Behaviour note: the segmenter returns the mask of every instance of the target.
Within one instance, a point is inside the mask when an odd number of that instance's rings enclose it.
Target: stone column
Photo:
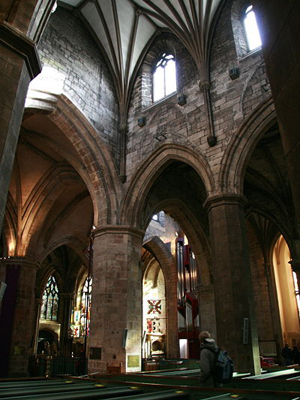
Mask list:
[[[34,342],[32,350],[32,355],[35,356],[37,355],[38,347],[39,326],[39,324],[41,312],[43,302],[42,298],[35,298],[35,315],[33,321],[34,338]]]
[[[166,293],[166,302],[165,300],[166,308],[166,315],[167,321],[166,332],[167,336],[166,345],[166,353],[168,358],[179,358],[180,354],[179,348],[178,331],[178,309],[177,286],[177,272],[174,263],[171,266],[172,274],[165,276],[165,281],[169,280],[169,282],[165,282],[167,288]]]
[[[60,293],[60,310],[58,319],[61,325],[60,330],[60,345],[59,352],[60,356],[67,357],[71,357],[71,342],[69,332],[70,334],[70,322],[73,302],[74,294],[72,293]]]
[[[88,346],[89,372],[106,372],[108,366],[121,366],[122,371],[141,371],[142,308],[142,273],[140,264],[142,241],[145,232],[126,226],[109,226],[94,231],[93,260],[92,279],[93,277],[90,334]]]
[[[35,286],[37,265],[21,257],[16,257],[7,259],[1,260],[1,267],[6,269],[6,278],[7,288],[3,299],[2,308],[0,319],[0,376],[3,377],[7,376],[11,377],[28,376],[28,365],[29,357],[33,352],[35,334],[33,326],[35,299]]]
[[[0,22],[0,90],[1,94],[0,99],[0,186],[1,199],[0,204],[0,231],[2,227],[3,218],[5,210],[6,200],[18,137],[24,109],[24,105],[27,91],[30,80],[40,73],[41,67],[34,42],[5,21]]]
[[[270,306],[271,319],[273,328],[274,336],[276,343],[276,347],[277,353],[280,357],[281,350],[283,346],[282,333],[280,316],[279,309],[276,285],[274,273],[274,269],[269,262],[265,262],[263,265],[267,279],[268,287],[268,291]]]
[[[291,0],[287,2],[279,1],[252,0],[257,19],[262,40],[262,45],[264,57],[273,97],[283,145],[285,157],[287,163],[293,198],[296,211],[298,227],[298,235],[300,232],[300,186],[299,182],[300,170],[300,137],[299,133],[300,119],[300,82],[299,78],[300,74],[300,47],[299,32],[300,4],[298,0]]]
[[[213,285],[201,285],[196,288],[197,290],[197,294],[198,304],[200,319],[200,329],[209,331],[213,337],[216,337],[216,327],[215,304],[215,298]]]
[[[260,373],[260,366],[258,340],[254,310],[254,304],[253,293],[244,214],[244,201],[241,196],[228,194],[220,196],[213,196],[207,199],[205,204],[208,211],[212,252],[213,272],[213,281],[215,297],[216,322],[218,343],[220,347],[226,349],[233,359],[235,364],[235,369],[240,372],[249,371],[256,374]]]

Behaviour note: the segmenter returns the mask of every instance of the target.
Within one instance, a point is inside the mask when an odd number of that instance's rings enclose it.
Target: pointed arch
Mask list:
[[[47,104],[47,109],[53,112],[45,112],[45,103],[43,96],[49,97],[49,93],[40,92],[41,99],[40,102],[36,101],[33,109],[32,104],[29,109],[32,112],[41,109],[45,113],[45,117],[54,123],[71,143],[76,152],[76,157],[69,152],[64,148],[60,148],[48,139],[48,144],[67,159],[84,181],[88,189],[92,199],[94,211],[94,225],[109,224],[117,223],[116,218],[118,205],[118,201],[121,191],[121,186],[112,157],[106,144],[101,138],[99,134],[74,104],[63,94],[58,95],[52,94],[50,104]]]
[[[44,269],[44,271],[39,270],[38,273],[41,276],[37,276],[36,287],[36,294],[37,298],[42,298],[44,290],[47,284],[47,282],[50,276],[53,275],[56,281],[58,288],[59,292],[63,292],[63,280],[59,273],[58,272],[52,265],[48,265],[46,269]]]
[[[246,167],[250,157],[255,147],[263,135],[274,123],[276,119],[275,109],[272,98],[270,97],[258,106],[249,117],[245,120],[237,134],[233,137],[228,145],[227,149],[223,156],[221,163],[221,168],[218,180],[218,190],[227,193],[243,194],[243,184]]]
[[[177,272],[175,266],[175,262],[174,258],[169,250],[159,237],[155,236],[143,243],[143,247],[156,259],[162,270],[165,280],[166,299],[168,299],[167,314],[167,351],[168,357],[178,357],[178,354],[171,354],[171,352],[178,347],[178,341],[177,334],[178,330],[177,323]]]
[[[84,235],[78,236],[80,235],[74,235],[70,234],[63,237],[59,239],[54,242],[42,252],[36,256],[37,262],[42,263],[44,259],[56,249],[61,246],[66,245],[72,249],[79,256],[82,261],[82,265],[83,264],[87,266],[88,262],[88,260],[84,255],[84,250],[87,246],[87,239]]]
[[[190,149],[176,144],[167,143],[160,146],[140,165],[132,179],[124,198],[121,208],[121,214],[120,219],[122,224],[138,227],[142,224],[141,217],[145,202],[146,197],[153,184],[165,167],[174,161],[179,161],[192,167],[196,172],[203,183],[206,191],[207,196],[214,190],[214,183],[211,170],[207,160],[202,154],[197,153]]]
[[[41,319],[46,320],[57,321],[58,317],[59,299],[59,291],[58,287],[57,282],[54,275],[52,273],[48,278],[47,282],[44,289],[42,298],[43,300],[41,314]]]
[[[149,239],[143,243],[143,247],[150,252],[160,265],[165,276],[169,277],[166,282],[167,293],[171,293],[174,288],[171,287],[175,280],[176,284],[176,272],[174,268],[174,264],[175,260],[170,251],[163,242],[158,236],[154,236]],[[176,294],[177,287],[175,283],[175,292]]]

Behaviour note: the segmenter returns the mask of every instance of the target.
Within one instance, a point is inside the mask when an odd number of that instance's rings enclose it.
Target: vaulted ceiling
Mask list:
[[[175,34],[189,51],[202,75],[205,75],[212,29],[214,25],[215,18],[224,0],[84,0],[62,0],[58,4],[78,11],[86,24],[94,34],[109,64],[116,83],[121,108],[127,109],[130,93],[130,88],[136,72],[139,67],[145,53],[156,36],[161,32],[167,30]]]

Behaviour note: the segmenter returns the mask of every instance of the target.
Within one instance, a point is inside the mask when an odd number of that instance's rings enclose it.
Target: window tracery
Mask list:
[[[88,276],[85,281],[82,291],[81,302],[81,311],[80,309],[81,317],[80,315],[81,324],[82,336],[89,336],[90,324],[90,311],[91,307],[92,285],[92,277]]]
[[[155,102],[160,100],[177,90],[176,77],[176,66],[175,57],[171,54],[163,53],[161,57],[157,63],[156,62],[155,68],[153,74],[153,101]]]
[[[77,297],[76,306],[73,311],[71,330],[72,330],[72,336],[75,338],[81,338],[85,336],[89,336],[90,328],[90,313],[91,309],[92,287],[92,279],[89,275],[84,281],[82,288],[79,292]]]
[[[43,295],[43,301],[41,313],[41,319],[55,321],[57,321],[58,316],[59,298],[59,292],[57,284],[54,276],[50,275],[47,282]]]

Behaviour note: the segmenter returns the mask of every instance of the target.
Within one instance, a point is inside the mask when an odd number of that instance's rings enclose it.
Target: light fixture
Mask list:
[[[178,100],[178,104],[181,106],[185,105],[186,103],[186,96],[184,94],[180,94],[177,99]]]
[[[138,119],[138,126],[141,127],[145,126],[146,122],[146,118],[144,116],[139,118]]]
[[[240,75],[240,73],[239,68],[233,68],[229,70],[229,75],[232,80],[233,80],[237,79]]]

